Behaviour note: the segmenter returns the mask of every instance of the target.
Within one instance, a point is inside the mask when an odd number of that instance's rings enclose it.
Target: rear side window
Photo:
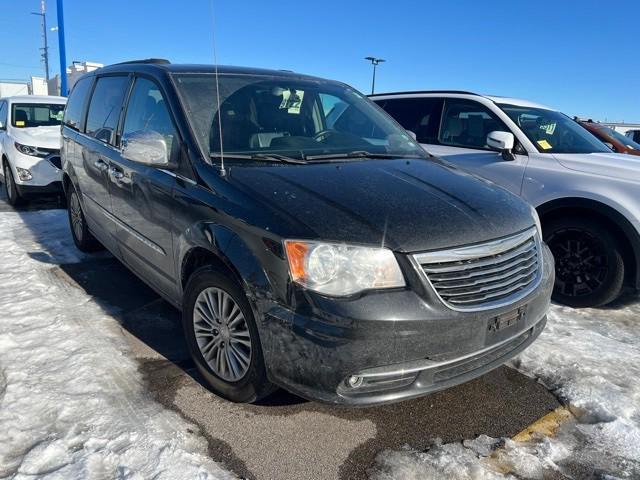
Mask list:
[[[86,99],[91,83],[91,78],[83,78],[76,83],[69,97],[65,111],[63,123],[73,129],[78,130],[80,129]]]
[[[4,102],[0,102],[0,128],[6,129],[7,123],[7,116],[8,118],[7,111],[8,113],[7,102],[2,101]]]
[[[477,102],[463,99],[446,99],[439,137],[440,144],[479,149],[489,149],[486,140],[488,134],[493,131],[509,131],[505,124],[489,109]]]
[[[438,129],[440,122],[442,107],[442,100],[435,98],[405,98],[401,99],[395,99],[383,100],[379,102],[380,106],[407,130],[416,134],[416,140],[420,143],[432,144],[437,143]]]
[[[106,143],[115,145],[115,135],[122,108],[123,101],[129,81],[128,76],[112,76],[98,78],[90,103],[87,118],[85,130],[86,134]]]

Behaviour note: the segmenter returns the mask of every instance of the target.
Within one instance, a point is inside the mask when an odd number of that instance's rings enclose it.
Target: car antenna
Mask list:
[[[211,0],[212,37],[213,54],[215,74],[216,95],[219,137],[220,151],[220,161],[221,163],[219,172],[222,177],[226,176],[226,172],[224,162],[224,149],[223,144],[221,107],[219,89],[219,77],[217,56],[215,34],[215,23],[214,0]]]

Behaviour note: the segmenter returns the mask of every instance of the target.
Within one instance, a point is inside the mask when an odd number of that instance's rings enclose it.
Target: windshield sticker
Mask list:
[[[20,120],[18,120],[14,122],[17,127],[21,127],[25,126],[25,121]]]
[[[553,135],[554,132],[556,127],[556,122],[545,125],[541,125],[540,128],[540,129],[544,131],[549,135]]]
[[[304,91],[300,90],[293,90],[289,89],[282,92],[282,101],[279,108],[282,109],[287,109],[287,112],[291,114],[299,114],[301,109],[302,103],[304,96]]]
[[[552,146],[547,140],[543,139],[544,140],[538,140],[537,143],[542,149],[547,150],[552,148]]]

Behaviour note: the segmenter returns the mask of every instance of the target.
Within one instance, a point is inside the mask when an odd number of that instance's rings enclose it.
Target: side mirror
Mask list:
[[[175,167],[170,160],[170,152],[165,138],[157,132],[152,130],[140,130],[124,135],[121,141],[122,156],[127,159],[139,163],[158,168],[170,169]]]
[[[491,148],[501,153],[504,160],[514,160],[515,156],[512,152],[515,142],[515,137],[511,132],[499,131],[492,131],[487,136],[487,145]]]
[[[416,133],[412,132],[414,131],[407,130],[407,132],[411,138],[415,141],[417,141],[417,137]]]

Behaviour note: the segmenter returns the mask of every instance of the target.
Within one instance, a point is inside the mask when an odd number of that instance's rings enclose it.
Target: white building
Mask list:
[[[103,64],[94,62],[76,62],[74,61],[71,66],[67,67],[66,74],[67,72],[67,87],[69,92],[78,79],[84,74],[95,70],[104,66]],[[49,80],[49,94],[54,95],[59,95],[61,87],[60,84],[60,76],[57,75]]]

